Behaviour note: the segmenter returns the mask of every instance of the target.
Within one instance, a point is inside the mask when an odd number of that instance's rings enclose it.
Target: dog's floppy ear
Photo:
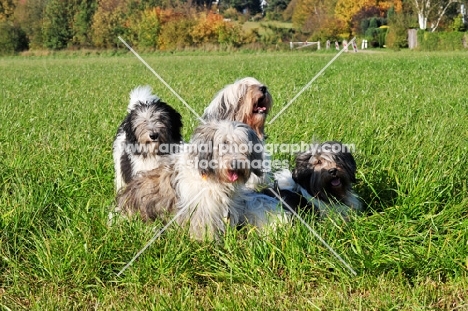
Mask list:
[[[214,173],[214,168],[209,164],[213,164],[213,142],[216,131],[216,128],[211,125],[210,123],[199,125],[195,130],[190,143],[190,153],[192,154],[193,158],[197,159],[197,163],[193,163],[198,166],[197,167],[201,175],[210,175]]]
[[[208,107],[206,108],[202,117],[205,120],[219,120],[234,121],[238,110],[239,110],[239,102],[246,91],[244,85],[237,83],[228,85],[216,94],[216,95]]]
[[[137,142],[137,138],[134,131],[132,125],[133,127],[132,120],[135,113],[136,113],[135,110],[133,110],[128,114],[127,115],[122,124],[122,129],[125,133],[126,137],[126,140],[130,143],[135,143]]]
[[[209,119],[216,120],[231,120],[234,114],[232,110],[233,110],[233,108],[228,102],[229,99],[226,98],[226,94],[222,93],[217,98],[219,104],[217,108],[212,111],[211,112],[211,118]]]
[[[170,132],[172,141],[182,142],[182,137],[181,130],[183,126],[182,119],[182,117],[179,112],[172,107],[168,104],[159,100],[158,101],[158,105],[164,106],[166,111],[168,112],[169,116],[168,121],[169,119],[171,123],[170,126],[172,128],[171,133]]]
[[[341,152],[334,155],[335,161],[335,162],[340,164],[347,173],[349,176],[352,183],[356,183],[356,163],[354,158],[350,152]]]
[[[344,169],[350,178],[351,182],[356,183],[356,163],[354,158],[351,153],[350,149],[344,144],[338,141],[329,141],[323,144],[329,144],[327,145],[333,146],[333,160],[340,166]],[[336,147],[339,147],[338,151],[334,151]]]
[[[311,151],[307,151],[297,155],[295,161],[296,165],[292,173],[293,180],[305,188],[303,185],[307,185],[313,172],[313,170],[310,166],[310,162],[312,155]]]

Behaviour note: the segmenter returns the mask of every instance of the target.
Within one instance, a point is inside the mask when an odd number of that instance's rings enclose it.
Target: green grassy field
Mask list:
[[[262,32],[262,25],[267,25],[287,29],[292,28],[292,23],[280,22],[276,21],[260,22],[247,21],[241,24],[245,32],[254,29],[258,29]]]
[[[155,227],[135,221],[107,227],[108,208],[114,203],[112,146],[116,129],[125,115],[129,91],[137,85],[150,84],[158,95],[182,113],[184,121],[184,137],[188,139],[198,120],[131,54],[112,56],[56,56],[0,58],[1,85],[0,166],[0,308],[8,310],[26,309],[39,310],[88,309],[109,310],[184,309],[251,310],[464,310],[468,309],[468,191],[467,186],[468,152],[468,58],[466,53],[388,53],[345,53],[282,115],[266,128],[269,143],[293,143],[332,139],[355,145],[359,181],[355,187],[366,206],[366,213],[345,224],[336,221],[310,222],[314,228],[359,274],[353,277],[305,227],[297,223],[268,236],[260,236],[253,230],[229,231],[221,243],[200,243],[192,241],[174,226],[159,239],[120,278],[115,275],[154,234]],[[268,85],[275,101],[270,120],[334,55],[295,51],[289,53],[157,54],[141,56],[200,114],[218,90],[241,77],[253,76]],[[275,154],[274,158],[292,160],[293,154]]]

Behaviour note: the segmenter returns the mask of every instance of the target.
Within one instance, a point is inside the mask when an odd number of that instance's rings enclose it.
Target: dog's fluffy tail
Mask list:
[[[129,112],[135,108],[135,106],[140,105],[138,104],[144,103],[151,102],[159,100],[159,96],[152,94],[152,88],[148,85],[144,85],[146,86],[139,86],[134,89],[130,92],[130,101],[127,110]]]

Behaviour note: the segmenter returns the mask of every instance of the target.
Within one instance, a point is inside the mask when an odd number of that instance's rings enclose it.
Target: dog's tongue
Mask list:
[[[258,106],[254,108],[254,112],[258,112],[259,113],[264,112],[268,109],[266,107],[262,106]]]
[[[238,174],[234,171],[229,171],[228,174],[228,178],[231,182],[235,182],[238,178]]]
[[[335,187],[338,186],[342,185],[341,184],[341,180],[339,178],[335,178],[331,180],[331,185]]]

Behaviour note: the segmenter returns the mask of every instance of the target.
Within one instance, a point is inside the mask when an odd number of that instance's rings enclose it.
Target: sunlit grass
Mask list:
[[[328,221],[313,224],[314,228],[359,274],[355,278],[299,223],[281,229],[271,236],[261,236],[251,230],[230,231],[221,243],[196,243],[173,227],[148,249],[121,278],[115,275],[151,237],[158,225],[150,226],[137,222],[124,222],[112,227],[107,227],[107,212],[113,201],[113,168],[111,147],[116,129],[125,115],[129,91],[137,85],[150,84],[156,93],[183,114],[185,139],[189,137],[198,122],[195,116],[142,64],[131,54],[115,56],[62,56],[1,58],[0,167],[0,306],[12,309],[305,309],[405,309],[442,309],[467,308],[468,231],[467,138],[468,106],[466,80],[468,65],[466,53],[402,53],[345,53],[274,122],[266,127],[269,143],[308,143],[314,140],[338,140],[355,145],[359,181],[356,188],[366,206],[366,213],[347,224]],[[281,53],[145,54],[144,59],[200,114],[218,90],[241,77],[253,76],[268,85],[275,102],[270,119],[334,56],[330,53],[303,52]],[[273,158],[291,161],[294,155],[277,152]]]

